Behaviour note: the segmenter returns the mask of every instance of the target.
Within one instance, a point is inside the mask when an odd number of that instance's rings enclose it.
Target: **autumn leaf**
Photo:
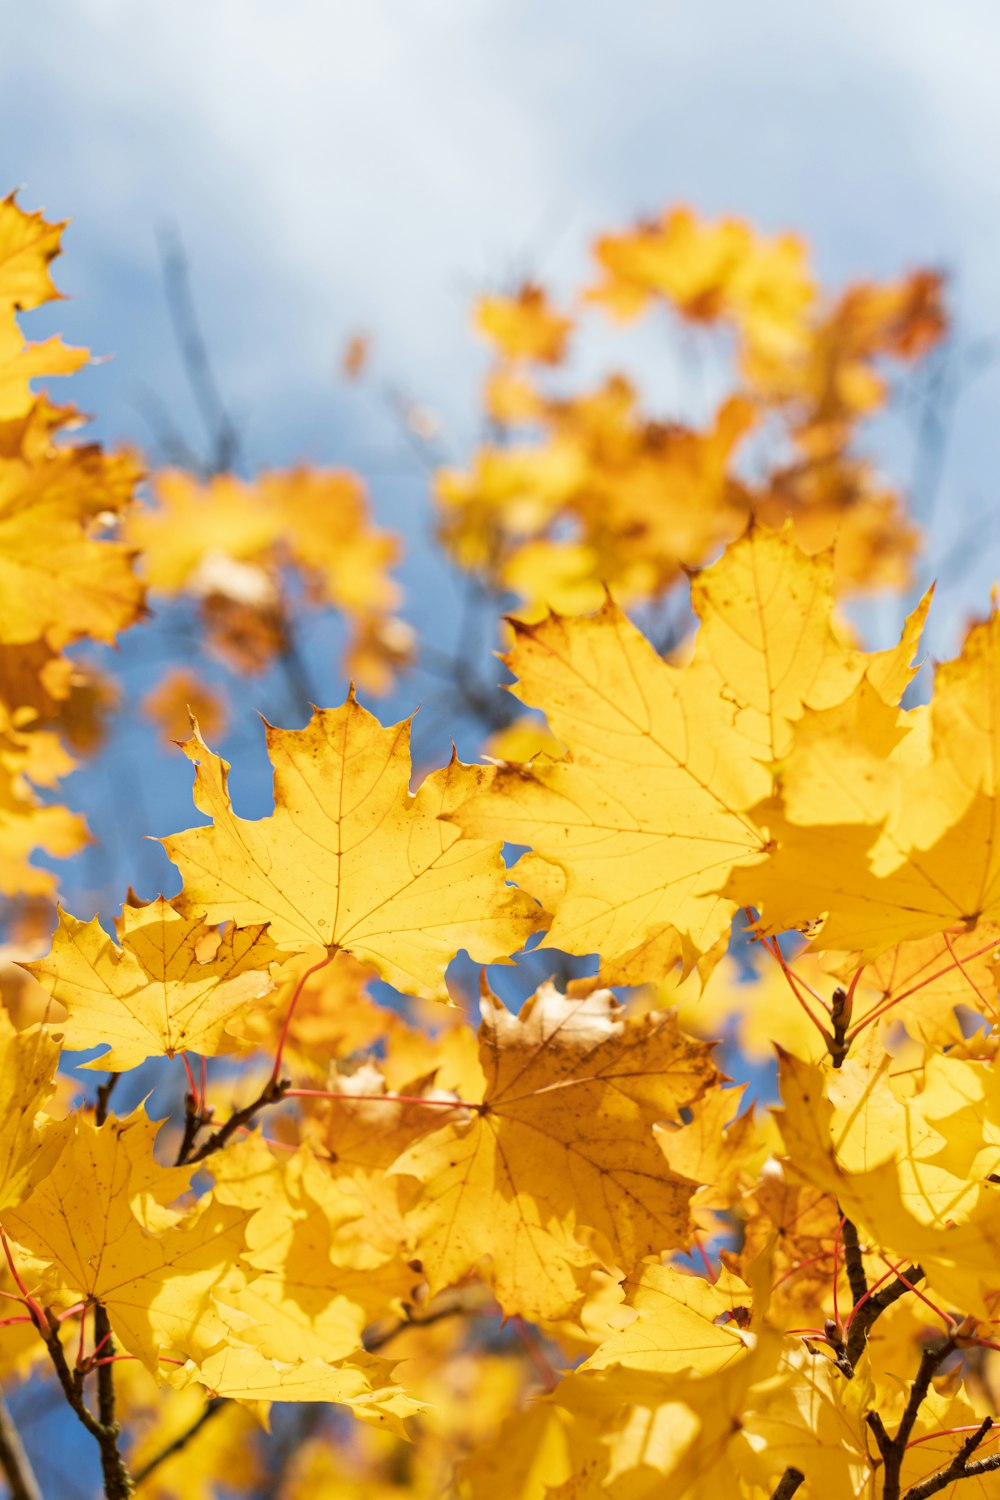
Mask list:
[[[635,1022],[622,1015],[609,990],[572,1000],[546,984],[513,1017],[488,989],[483,992],[480,1036],[481,1094],[401,1154],[392,1170],[418,1179],[423,1192],[407,1218],[432,1291],[460,1279],[490,1260],[489,1277],[505,1312],[558,1318],[583,1300],[582,1277],[600,1257],[593,1248],[593,1230],[614,1262],[627,1268],[645,1253],[686,1243],[689,1230],[688,1202],[695,1185],[684,1184],[669,1171],[652,1135],[652,1125],[696,1103],[717,1076],[706,1046],[685,1038],[668,1015],[649,1015]]]
[[[195,1380],[214,1394],[243,1402],[279,1401],[328,1402],[349,1406],[357,1418],[405,1435],[404,1420],[419,1413],[421,1404],[408,1397],[398,1385],[390,1384],[391,1366],[384,1360],[361,1354],[357,1360],[334,1363],[315,1358],[298,1361],[280,1361],[267,1358],[254,1349],[233,1341],[197,1363],[191,1362],[175,1377],[179,1382]]]
[[[751,807],[768,796],[772,783],[767,764],[788,751],[792,725],[809,701],[835,701],[868,679],[888,694],[906,685],[921,611],[894,650],[870,658],[841,642],[831,626],[830,561],[805,558],[787,535],[756,530],[728,549],[723,559],[700,577],[693,596],[704,620],[692,663],[682,669],[666,664],[610,600],[592,620],[550,618],[537,627],[515,623],[516,646],[505,662],[519,679],[517,696],[545,711],[555,737],[570,748],[567,763],[503,769],[489,787],[459,807],[452,818],[467,834],[501,836],[532,846],[537,857],[562,871],[566,884],[544,944],[574,953],[601,952],[613,983],[660,977],[678,959],[687,970],[723,942],[736,904],[719,898],[728,881],[747,904],[768,846],[766,817]]]
[[[725,1369],[735,1360],[739,1360],[757,1337],[748,1332],[754,1292],[737,1277],[724,1270],[714,1283],[651,1260],[625,1281],[627,1300],[638,1316],[627,1328],[605,1340],[597,1351],[579,1368],[590,1371],[618,1367],[667,1375],[690,1369],[706,1376]]]
[[[209,1055],[232,1050],[234,1043],[226,1037],[226,1024],[247,1004],[274,990],[267,966],[282,958],[263,927],[231,928],[221,935],[198,920],[182,917],[167,900],[160,898],[145,906],[124,905],[121,922],[121,947],[108,936],[96,918],[86,924],[62,911],[49,957],[24,966],[66,1009],[69,1018],[59,1024],[66,1047],[79,1049],[110,1043],[110,1049],[83,1067],[121,1071],[139,1066],[148,1057],[189,1051]]]
[[[522,286],[513,296],[482,296],[476,304],[474,319],[477,330],[493,343],[499,354],[508,359],[523,359],[558,365],[564,357],[566,342],[573,325],[571,320],[556,313],[550,306],[545,290],[529,283]]]
[[[488,785],[496,773],[457,762],[427,777],[416,794],[410,794],[409,722],[386,729],[351,696],[339,710],[317,711],[304,731],[267,730],[269,751],[275,770],[275,814],[252,823],[233,814],[226,786],[228,767],[195,736],[184,749],[197,768],[195,804],[213,818],[214,826],[175,835],[162,842],[186,881],[177,909],[215,921],[269,922],[269,936],[282,948],[300,952],[319,946],[348,951],[402,990],[445,999],[444,970],[461,947],[480,963],[502,961],[521,945],[538,920],[533,902],[505,884],[499,837],[464,841],[440,819],[474,788]]]
[[[4,1228],[33,1254],[51,1263],[64,1285],[79,1297],[102,1302],[123,1345],[155,1372],[162,1351],[186,1356],[215,1347],[229,1332],[212,1301],[212,1294],[224,1294],[228,1283],[246,1278],[238,1268],[249,1211],[204,1200],[190,1215],[168,1207],[188,1186],[192,1170],[159,1168],[151,1151],[158,1127],[141,1106],[127,1118],[112,1117],[99,1128],[78,1113],[52,1129],[50,1137],[62,1147],[53,1163],[38,1161],[30,1193],[17,1209],[4,1214]]]
[[[60,1051],[59,1043],[37,1025],[21,1032],[16,1031],[5,1010],[0,1009],[0,1077],[3,1081],[4,1110],[0,1118],[0,1209],[17,1204],[25,1194],[41,1153],[48,1159],[52,1151],[42,1152],[42,1138],[36,1124],[36,1117],[53,1090]]]
[[[85,635],[108,642],[139,617],[144,589],[133,568],[133,553],[125,544],[99,536],[95,522],[102,512],[114,513],[123,507],[139,477],[137,469],[128,458],[108,459],[94,449],[67,450],[36,468],[14,460],[0,461],[0,589],[5,605],[0,630],[0,641],[13,644],[30,643],[43,636],[51,646],[60,647]]]
[[[158,728],[163,739],[168,743],[181,740],[189,733],[191,716],[197,720],[203,733],[212,738],[221,738],[227,732],[229,717],[226,701],[203,677],[187,668],[177,668],[165,675],[155,689],[145,695],[142,701],[143,712]]]

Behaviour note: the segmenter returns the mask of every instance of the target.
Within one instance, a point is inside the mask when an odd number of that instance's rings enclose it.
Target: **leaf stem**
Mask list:
[[[335,946],[331,946],[323,959],[304,971],[297,982],[289,1003],[280,1034],[272,1072],[272,1082],[276,1083],[280,1075],[283,1051],[287,1040],[290,1024],[297,1004],[304,987],[310,977],[330,964],[340,950]]]

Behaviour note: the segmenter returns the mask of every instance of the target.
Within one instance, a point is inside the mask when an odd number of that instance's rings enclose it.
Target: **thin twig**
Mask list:
[[[994,1424],[994,1418],[986,1416],[977,1430],[970,1435],[945,1469],[913,1486],[905,1493],[904,1500],[925,1500],[956,1482],[1000,1469],[1000,1453],[970,1463],[971,1455],[987,1436]]]
[[[42,1493],[10,1411],[4,1399],[0,1394],[0,1463],[9,1485],[11,1500],[42,1500]]]
[[[99,1448],[106,1500],[127,1500],[133,1489],[132,1481],[118,1447],[119,1428],[116,1421],[106,1425],[90,1411],[83,1399],[84,1371],[70,1369],[59,1336],[59,1324],[54,1314],[47,1312],[47,1321],[39,1330],[68,1403],[80,1422],[95,1439]]]
[[[194,1164],[202,1161],[220,1149],[243,1127],[249,1124],[260,1110],[283,1099],[290,1085],[290,1080],[270,1077],[259,1095],[251,1103],[236,1111],[196,1149],[188,1153],[177,1165]]]
[[[211,447],[202,469],[207,476],[227,472],[235,467],[239,458],[240,437],[223,401],[211,364],[192,295],[188,261],[181,239],[175,228],[161,229],[159,240],[163,284],[171,326],[177,343],[184,371]]]
[[[137,1488],[157,1469],[165,1462],[186,1447],[203,1427],[221,1410],[230,1403],[229,1398],[216,1396],[210,1399],[196,1420],[187,1428],[136,1471],[133,1477]]]

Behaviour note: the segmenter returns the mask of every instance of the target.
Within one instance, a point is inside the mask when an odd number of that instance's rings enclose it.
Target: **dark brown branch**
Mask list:
[[[923,1481],[907,1491],[904,1500],[926,1500],[953,1484],[961,1480],[975,1478],[990,1472],[1000,1470],[1000,1454],[994,1454],[989,1457],[968,1463],[964,1462],[958,1468],[954,1460],[948,1469]]]
[[[103,1126],[108,1116],[110,1099],[121,1075],[117,1073],[110,1073],[105,1081],[98,1088],[96,1094],[95,1109],[96,1123],[98,1127]]]
[[[793,1466],[789,1466],[779,1482],[772,1495],[771,1500],[791,1500],[804,1481],[804,1473]]]
[[[288,1079],[277,1080],[271,1077],[259,1095],[251,1103],[236,1111],[194,1150],[192,1141],[186,1152],[178,1157],[178,1165],[199,1163],[225,1146],[240,1129],[250,1124],[260,1110],[270,1105],[280,1102],[291,1085]],[[200,1118],[198,1124],[199,1129],[204,1120]]]
[[[137,1488],[157,1469],[166,1461],[185,1448],[209,1421],[230,1402],[228,1397],[213,1397],[208,1402],[196,1420],[186,1429],[156,1454],[134,1474],[133,1479]]]
[[[425,1327],[454,1316],[500,1314],[500,1310],[488,1288],[479,1282],[438,1296],[422,1313],[409,1311],[406,1316],[388,1323],[375,1323],[363,1332],[363,1346],[371,1354],[383,1348],[402,1333],[413,1328]]]
[[[868,1292],[868,1286],[857,1228],[849,1218],[841,1214],[842,1225],[841,1238],[844,1254],[844,1264],[855,1308],[862,1303]],[[841,1209],[838,1203],[838,1214]]]
[[[895,1435],[890,1438],[877,1412],[870,1412],[865,1419],[876,1438],[884,1464],[882,1500],[901,1500],[901,1471],[908,1443],[921,1406],[928,1393],[934,1375],[957,1346],[953,1337],[947,1336],[926,1347],[922,1354],[919,1369],[911,1387],[907,1403]]]
[[[114,1458],[121,1464],[117,1448],[117,1439],[120,1429],[116,1419],[116,1405],[113,1363],[98,1363],[96,1371],[98,1391],[98,1420],[105,1432],[113,1435]],[[94,1336],[95,1350],[101,1360],[110,1360],[116,1351],[112,1336],[110,1320],[102,1303],[96,1303],[94,1309]],[[121,1075],[113,1071],[97,1091],[95,1112],[97,1126],[103,1126],[108,1116],[110,1099]],[[108,1470],[102,1446],[102,1461],[105,1465],[106,1485]],[[121,1471],[128,1482],[128,1476],[122,1463]]]
[[[851,1365],[855,1366],[865,1347],[870,1329],[880,1315],[910,1290],[913,1283],[923,1279],[924,1273],[920,1264],[911,1264],[903,1273],[905,1280],[898,1278],[887,1284],[860,1306],[852,1319],[847,1340],[847,1357]]]
[[[46,1325],[37,1325],[48,1350],[52,1363],[69,1405],[81,1423],[95,1439],[99,1448],[106,1500],[127,1500],[133,1489],[132,1481],[118,1447],[119,1428],[116,1422],[105,1424],[90,1411],[83,1399],[84,1371],[70,1369],[59,1336],[59,1326],[53,1314],[48,1313]]]
[[[9,1486],[11,1500],[42,1500],[41,1491],[10,1411],[4,1399],[0,1395],[0,1464]]]

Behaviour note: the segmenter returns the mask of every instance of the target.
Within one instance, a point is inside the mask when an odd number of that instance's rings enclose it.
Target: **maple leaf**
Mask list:
[[[335,1176],[305,1149],[262,1167],[260,1141],[248,1161],[254,1175],[254,1213],[246,1227],[243,1263],[257,1273],[219,1302],[237,1340],[269,1357],[283,1360],[313,1358],[332,1360],[355,1356],[362,1350],[362,1330],[377,1319],[394,1313],[415,1285],[415,1274],[402,1258],[400,1242],[380,1233],[372,1196],[346,1176]],[[220,1201],[249,1207],[246,1179],[228,1167],[215,1194]]]
[[[920,1261],[931,1285],[955,1307],[979,1317],[989,1317],[996,1286],[996,1259],[1000,1244],[1000,1218],[996,1210],[997,1185],[991,1180],[1000,1143],[1000,1125],[989,1065],[934,1054],[927,1060],[924,1089],[909,1098],[905,1079],[894,1089],[888,1073],[891,1060],[874,1046],[867,1057],[851,1057],[831,1079],[827,1070],[782,1055],[780,1073],[784,1111],[776,1118],[790,1156],[789,1169],[813,1185],[835,1194],[842,1209],[874,1243],[896,1256]]]
[[[14,1205],[25,1195],[38,1160],[42,1141],[36,1125],[36,1117],[55,1086],[55,1074],[60,1052],[59,1043],[38,1026],[20,1032],[15,1029],[5,1010],[0,1009],[0,1077],[3,1081],[4,1110],[0,1118],[0,1209]]]
[[[331,1402],[349,1406],[355,1417],[407,1437],[405,1419],[419,1413],[422,1404],[413,1400],[397,1385],[390,1383],[391,1365],[386,1361],[362,1354],[357,1359],[336,1363],[315,1358],[298,1361],[281,1361],[267,1358],[252,1348],[232,1342],[197,1363],[192,1361],[174,1377],[178,1382],[195,1380],[217,1395],[244,1402],[279,1401]]]
[[[145,695],[142,701],[143,712],[158,728],[162,737],[167,743],[179,741],[187,736],[192,716],[197,720],[202,732],[210,738],[221,738],[227,731],[229,719],[226,700],[197,673],[188,668],[178,667],[168,672],[154,689]]]
[[[906,683],[921,611],[910,622],[898,647],[871,658],[839,641],[831,623],[830,560],[806,558],[786,534],[754,530],[699,579],[694,600],[704,619],[692,662],[683,669],[666,664],[611,601],[591,620],[550,618],[537,627],[514,622],[516,647],[504,661],[518,677],[517,696],[544,709],[553,732],[571,751],[566,763],[502,769],[492,785],[459,807],[451,818],[468,834],[501,836],[532,846],[535,856],[563,871],[565,890],[551,905],[554,919],[543,945],[575,953],[601,952],[612,983],[657,978],[679,958],[687,970],[724,942],[735,905],[719,897],[728,880],[747,903],[767,848],[766,822],[753,800],[767,797],[773,782],[766,764],[788,751],[793,723],[808,702],[836,702],[865,677],[889,694]]]
[[[13,193],[0,201],[0,420],[23,416],[36,401],[29,382],[33,377],[71,374],[88,362],[87,351],[67,348],[57,337],[35,345],[25,345],[14,313],[33,309],[60,296],[49,275],[49,264],[59,253],[64,223],[47,223],[40,212],[28,213],[20,208]]]
[[[714,1374],[742,1357],[756,1336],[748,1333],[753,1297],[751,1287],[724,1269],[714,1284],[659,1262],[648,1262],[624,1282],[628,1303],[638,1315],[628,1327],[604,1340],[599,1349],[580,1366],[583,1371],[619,1367],[668,1375],[695,1368],[699,1375]]]
[[[815,290],[806,262],[805,245],[792,234],[766,240],[743,221],[727,218],[715,224],[701,223],[688,208],[674,208],[664,213],[659,221],[644,223],[623,234],[601,236],[595,244],[595,255],[607,279],[586,294],[622,319],[637,315],[655,295],[668,299],[684,317],[696,322],[710,323],[723,319],[733,322],[753,349],[788,360],[802,343]]]
[[[190,1215],[167,1206],[188,1188],[193,1169],[159,1168],[152,1155],[152,1144],[159,1127],[140,1106],[130,1117],[111,1117],[99,1128],[77,1113],[50,1130],[51,1140],[60,1147],[56,1160],[37,1161],[29,1194],[15,1210],[4,1213],[4,1228],[31,1253],[51,1263],[64,1284],[76,1297],[100,1302],[106,1307],[115,1333],[125,1347],[155,1372],[162,1351],[192,1355],[215,1348],[229,1330],[213,1304],[212,1294],[224,1295],[228,1284],[246,1279],[238,1268],[248,1210],[203,1199]]]
[[[281,957],[262,926],[231,929],[220,935],[197,919],[184,918],[162,897],[149,904],[122,908],[120,947],[109,937],[96,918],[86,924],[61,910],[50,956],[23,966],[67,1009],[67,1019],[59,1023],[66,1047],[79,1050],[110,1042],[110,1049],[83,1067],[121,1072],[140,1065],[147,1057],[190,1051],[207,1055],[232,1050],[233,1042],[226,1035],[227,1022],[248,1003],[273,991],[267,966]]]
[[[214,818],[214,825],[165,838],[163,845],[184,876],[185,890],[175,904],[183,913],[204,915],[209,921],[268,922],[270,936],[280,948],[303,951],[318,946],[349,951],[400,989],[445,999],[444,970],[461,947],[479,962],[504,961],[537,924],[537,907],[506,884],[499,836],[468,842],[439,820],[474,788],[488,785],[496,773],[457,762],[426,777],[416,794],[409,793],[409,722],[385,729],[350,696],[342,708],[317,712],[301,732],[267,728],[268,748],[274,768],[275,814],[254,822],[235,816],[226,790],[227,764],[208,750],[197,733],[184,750],[197,767],[195,805]]]
[[[474,319],[476,329],[493,343],[501,355],[509,359],[526,359],[548,364],[558,364],[564,359],[566,342],[573,326],[571,319],[559,315],[549,306],[546,292],[541,288],[529,283],[524,285],[513,296],[488,296],[480,298],[475,306]]]
[[[772,932],[826,917],[813,946],[855,950],[863,962],[899,943],[947,931],[961,933],[1000,921],[1000,797],[1000,741],[995,710],[1000,669],[1000,614],[972,628],[957,660],[939,669],[930,707],[900,712],[863,679],[844,702],[830,710],[805,714],[782,770],[780,796],[755,814],[771,835],[773,851],[753,890],[739,869],[727,880],[727,892],[762,909],[761,931]]]
[[[491,1258],[490,1277],[503,1310],[557,1319],[583,1300],[582,1278],[598,1259],[587,1231],[596,1231],[614,1262],[627,1267],[652,1250],[686,1244],[689,1230],[688,1203],[695,1184],[684,1184],[669,1171],[652,1135],[652,1125],[694,1104],[718,1077],[706,1045],[686,1039],[666,1013],[632,1020],[622,1015],[610,991],[597,991],[582,999],[567,998],[546,984],[514,1016],[484,987],[480,1035],[481,1095],[403,1152],[391,1170],[419,1179],[423,1191],[407,1218],[432,1291],[460,1279]]]
[[[107,458],[96,449],[83,447],[58,453],[42,465],[30,466],[18,460],[0,460],[0,588],[5,604],[0,630],[0,642],[11,644],[30,643],[43,636],[56,649],[84,635],[108,642],[140,616],[144,589],[132,567],[133,553],[126,545],[93,534],[93,524],[102,512],[116,512],[124,506],[140,474],[132,461],[123,457]]]

